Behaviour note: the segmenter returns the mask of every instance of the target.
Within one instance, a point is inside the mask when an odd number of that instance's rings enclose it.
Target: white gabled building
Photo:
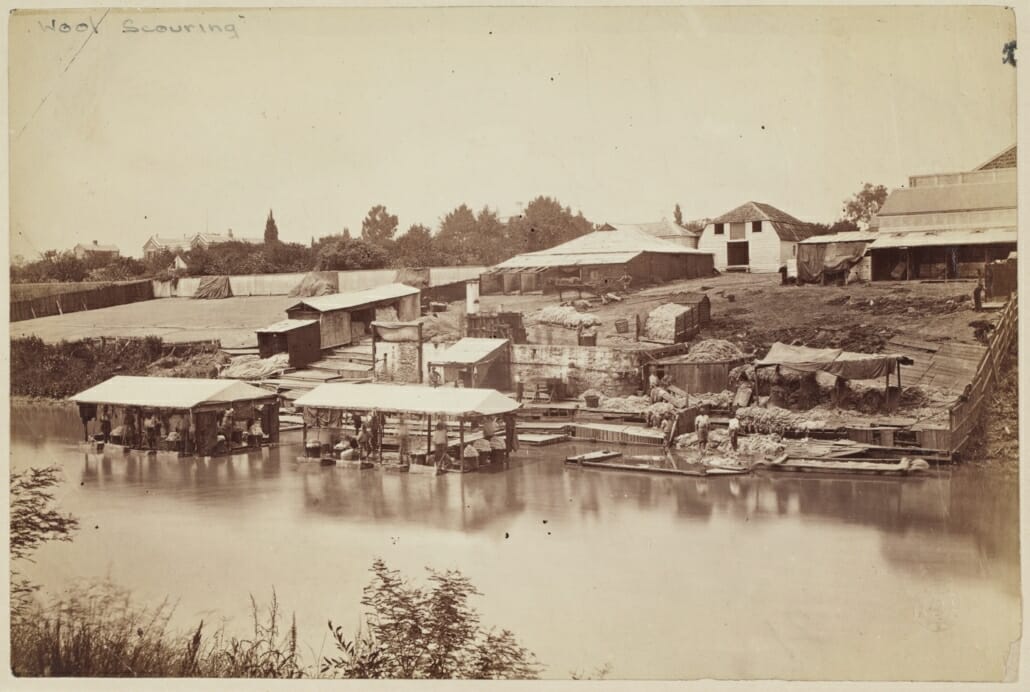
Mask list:
[[[698,250],[714,254],[716,268],[721,271],[776,272],[788,261],[795,258],[797,243],[814,234],[810,225],[768,204],[750,201],[712,220],[703,230],[697,246]]]

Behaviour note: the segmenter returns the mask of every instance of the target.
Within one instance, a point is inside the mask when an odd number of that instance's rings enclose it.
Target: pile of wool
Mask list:
[[[709,448],[719,447],[725,443],[728,447],[728,432],[721,428],[714,428],[709,430],[708,443]],[[675,441],[676,448],[688,448],[697,446],[698,442],[696,432],[682,434],[678,436]]]
[[[231,364],[219,373],[219,377],[230,379],[261,379],[278,373],[289,367],[289,356],[285,353],[280,353],[263,360],[253,356],[242,356],[233,360]]]
[[[796,428],[799,423],[804,421],[788,410],[776,407],[765,408],[752,406],[742,408],[737,411],[737,416],[743,429],[752,432],[782,434],[787,431]]]
[[[651,404],[650,399],[643,396],[630,395],[625,397],[601,397],[600,406],[602,410],[608,411],[634,413],[643,413]]]
[[[600,325],[601,321],[596,315],[579,312],[574,308],[566,306],[549,306],[542,309],[533,315],[533,319],[540,323],[557,325],[573,329],[581,327],[585,328]]]
[[[742,358],[744,354],[739,347],[728,341],[721,339],[707,339],[692,345],[688,353],[681,359],[685,362],[718,362]]]
[[[785,446],[781,437],[776,434],[754,434],[739,436],[737,453],[742,454],[772,458],[776,457],[783,453]],[[720,446],[720,450],[725,452],[732,451],[732,447],[728,441]]]
[[[683,313],[689,311],[690,308],[672,303],[659,306],[649,313],[644,326],[644,336],[650,340],[670,343],[674,341],[676,321],[677,317]]]
[[[692,405],[701,406],[707,406],[711,408],[727,409],[732,407],[735,396],[734,392],[727,390],[716,393],[707,393],[690,396],[690,401]]]

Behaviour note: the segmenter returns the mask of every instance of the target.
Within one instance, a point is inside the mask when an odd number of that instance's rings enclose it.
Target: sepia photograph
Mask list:
[[[998,5],[751,5],[14,9],[7,16],[9,379],[9,620],[3,688],[106,683],[92,679],[141,678],[176,689],[204,678],[340,680],[762,681],[1018,683],[1022,640],[1018,328],[1018,210],[1017,27],[1027,8]]]

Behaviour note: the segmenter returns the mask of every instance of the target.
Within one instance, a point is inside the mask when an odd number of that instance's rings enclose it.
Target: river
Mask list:
[[[425,567],[461,569],[484,595],[473,600],[486,624],[510,628],[544,665],[543,677],[561,678],[610,663],[612,678],[762,678],[888,680],[1000,680],[1015,669],[1009,646],[1020,637],[1020,588],[1017,484],[958,466],[924,479],[824,478],[772,475],[704,480],[565,468],[561,460],[577,445],[524,449],[508,472],[431,477],[297,465],[298,444],[225,459],[205,461],[86,455],[77,446],[81,428],[74,409],[14,403],[12,411],[12,468],[59,464],[67,481],[57,490],[59,506],[82,522],[74,541],[45,545],[24,572],[54,593],[75,580],[107,577],[131,590],[143,604],[177,599],[176,624],[229,617],[229,628],[247,626],[252,593],[260,604],[269,600],[273,586],[285,611],[295,613],[307,660],[328,649],[326,621],[356,627],[359,601],[374,557],[421,580]]]

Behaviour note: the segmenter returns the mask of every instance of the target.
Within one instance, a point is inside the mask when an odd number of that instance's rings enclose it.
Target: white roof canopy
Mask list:
[[[429,364],[448,365],[469,365],[479,363],[489,359],[508,345],[508,339],[485,338],[465,337],[452,345],[442,353],[430,360]]]
[[[314,408],[427,414],[461,416],[474,414],[485,415],[496,415],[510,412],[519,408],[519,403],[493,389],[431,387],[408,385],[335,383],[326,383],[299,397],[294,402],[296,406]]]
[[[304,298],[294,305],[288,308],[288,311],[303,305],[321,312],[359,308],[376,303],[395,300],[420,293],[419,289],[403,284],[394,283],[351,292]]]
[[[870,246],[873,250],[889,248],[923,247],[963,245],[980,245],[1017,242],[1017,232],[1015,228],[993,228],[986,229],[891,232],[880,231],[876,239]]]
[[[157,377],[116,376],[108,380],[71,397],[72,401],[79,403],[103,404],[186,410],[203,405],[274,398],[277,394],[237,380]]]

